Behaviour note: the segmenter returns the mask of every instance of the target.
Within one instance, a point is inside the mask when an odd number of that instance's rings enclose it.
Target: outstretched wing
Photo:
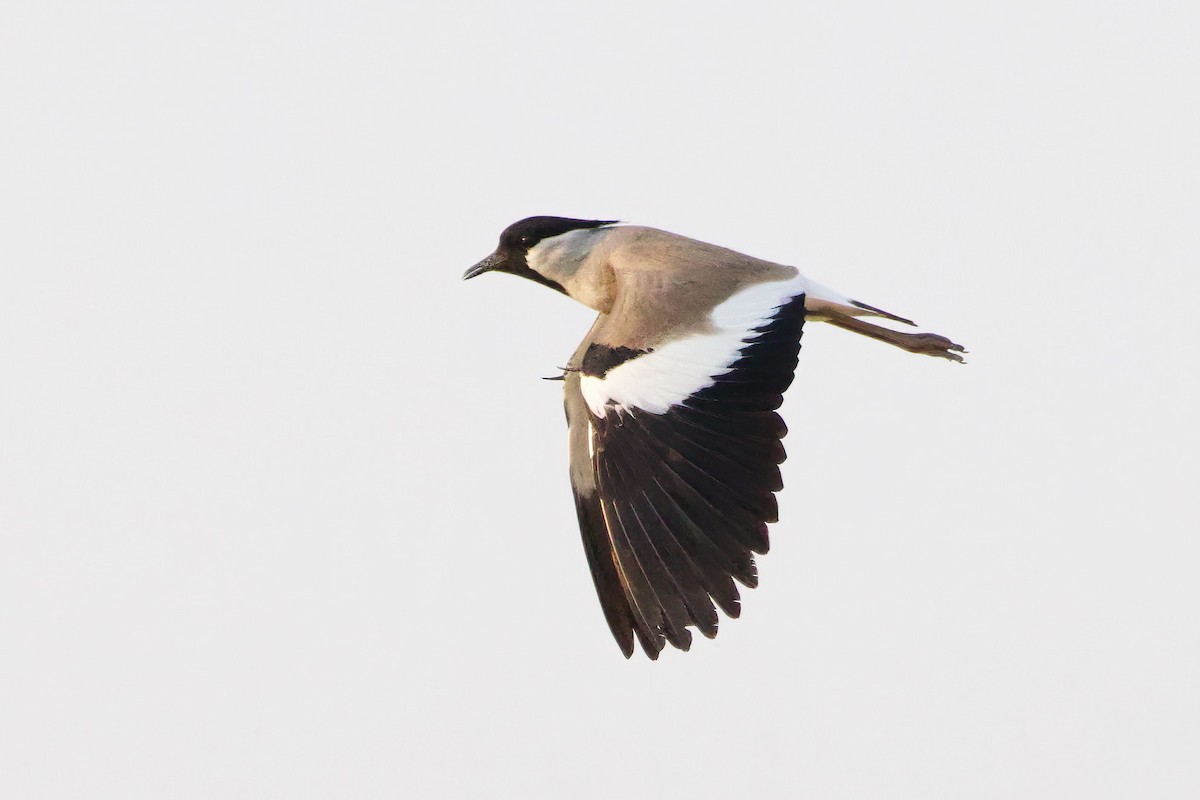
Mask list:
[[[602,315],[572,360],[565,382],[572,479],[584,547],[607,622],[626,657],[631,655],[635,636],[648,656],[655,659],[667,643],[686,651],[691,645],[690,626],[711,639],[718,630],[717,606],[730,617],[739,616],[739,594],[735,580],[750,588],[758,583],[753,554],[768,552],[767,524],[779,517],[774,493],[783,488],[778,466],[786,457],[781,441],[787,430],[776,410],[793,378],[804,319],[804,296],[795,281],[782,281],[748,287],[711,311],[709,323],[685,335],[665,338],[648,347],[628,346],[605,339],[607,318]]]

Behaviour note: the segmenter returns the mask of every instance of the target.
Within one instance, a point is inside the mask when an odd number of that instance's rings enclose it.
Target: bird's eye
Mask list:
[[[531,237],[527,235],[523,235],[520,240],[522,244],[529,244],[531,241]]]

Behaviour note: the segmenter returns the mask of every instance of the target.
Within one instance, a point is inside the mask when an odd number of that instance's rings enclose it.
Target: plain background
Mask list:
[[[0,11],[0,788],[3,798],[424,797],[1193,798],[1200,794],[1200,630],[1196,309],[1200,255],[1200,15],[1195,2],[718,4],[696,3],[8,3]],[[784,413],[791,424],[781,519],[742,618],[657,663],[619,657],[592,593],[568,493],[560,385],[546,382],[590,325],[591,312],[533,284],[502,276],[458,281],[510,221],[536,213],[635,220],[800,266],[812,277],[962,341],[973,353],[966,368],[918,357],[831,329],[810,329]]]

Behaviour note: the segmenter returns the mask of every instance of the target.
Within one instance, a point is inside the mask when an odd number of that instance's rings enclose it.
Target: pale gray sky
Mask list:
[[[6,798],[789,797],[824,798],[1196,797],[1200,790],[1200,508],[1197,501],[1200,389],[1192,316],[1200,285],[1200,12],[1194,2],[742,4],[688,3],[8,3],[0,13],[0,794]],[[833,330],[810,330],[785,411],[790,427],[781,519],[742,618],[687,653],[625,662],[607,632],[584,563],[567,482],[560,385],[539,380],[565,361],[590,323],[592,312],[536,285],[501,276],[458,282],[506,224],[533,213],[635,220],[800,266],[815,279],[949,335],[973,351],[966,368],[917,357]]]

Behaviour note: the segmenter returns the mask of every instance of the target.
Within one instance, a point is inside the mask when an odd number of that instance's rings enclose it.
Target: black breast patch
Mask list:
[[[622,346],[614,347],[598,344],[592,344],[585,353],[581,365],[581,372],[585,375],[599,378],[603,378],[610,370],[628,361],[652,351],[635,349]]]

